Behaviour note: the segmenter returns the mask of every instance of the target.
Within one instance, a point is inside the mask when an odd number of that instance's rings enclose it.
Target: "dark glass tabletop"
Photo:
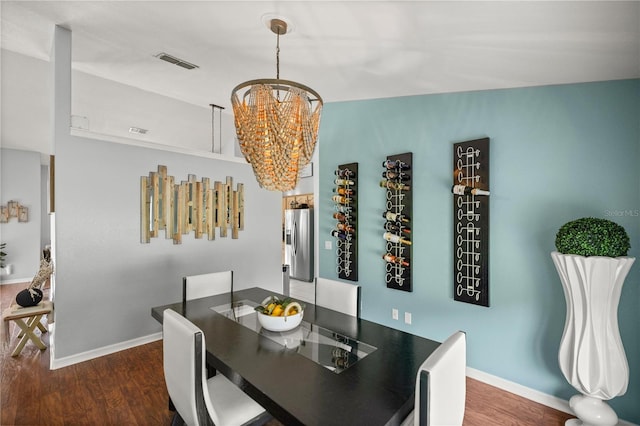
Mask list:
[[[258,320],[258,314],[254,308],[260,304],[249,300],[241,300],[236,302],[213,306],[209,308],[230,319],[264,336],[281,346],[277,347],[270,346],[277,351],[293,351],[315,362],[336,373],[340,373],[377,349],[370,345],[334,331],[303,320],[298,326],[291,330],[285,331],[271,331],[264,328]]]
[[[398,425],[413,410],[416,374],[423,361],[438,347],[439,343],[379,324],[306,303],[302,324],[290,334],[271,334],[257,327],[252,307],[274,293],[260,288],[251,288],[221,295],[160,306],[152,308],[152,316],[161,323],[164,309],[172,309],[188,318],[203,331],[207,353],[207,363],[231,380],[285,425]],[[348,365],[336,365],[339,352],[333,352],[336,347],[349,353]]]

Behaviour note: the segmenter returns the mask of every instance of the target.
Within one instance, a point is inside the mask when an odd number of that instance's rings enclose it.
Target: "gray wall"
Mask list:
[[[53,84],[52,131],[55,143],[55,191],[56,201],[54,251],[57,272],[54,280],[56,313],[53,364],[64,358],[141,338],[160,331],[161,327],[150,315],[151,307],[181,300],[182,276],[221,270],[233,269],[236,289],[256,285],[275,290],[282,288],[281,273],[281,194],[259,189],[249,165],[242,162],[220,160],[73,136],[68,133],[71,106],[71,33],[57,26],[55,30],[51,72]],[[156,170],[158,165],[167,166],[168,173],[180,181],[192,174],[198,178],[207,177],[214,181],[232,176],[235,182],[245,183],[245,228],[238,239],[219,238],[214,241],[183,235],[183,245],[174,245],[171,239],[155,238],[148,244],[140,244],[140,177]]]
[[[180,145],[190,149],[211,152],[212,144],[212,123],[211,110],[208,105],[194,105],[77,71],[72,71],[73,81],[72,105],[71,110],[73,126],[93,133],[126,138],[166,145],[175,145],[175,140],[180,140]],[[0,49],[0,82],[2,87],[1,134],[3,147],[52,154],[50,129],[51,111],[50,99],[52,87],[49,62]],[[230,110],[225,110],[220,124],[218,112],[215,121],[215,135],[216,147],[226,156],[242,156],[233,152],[236,147],[233,117]],[[142,135],[131,134],[127,130],[132,126],[148,129],[149,133]],[[221,100],[211,99],[211,103],[221,103]]]
[[[68,136],[56,143],[56,267],[55,294],[56,312],[55,355],[57,359],[148,335],[160,331],[160,325],[150,317],[151,307],[181,300],[182,276],[233,268],[236,288],[258,285],[276,290],[281,289],[281,245],[280,241],[281,193],[260,190],[249,165]],[[140,244],[140,177],[156,170],[159,163],[168,167],[168,174],[185,181],[188,174],[223,181],[228,175],[245,185],[245,227],[238,240],[217,237],[215,241],[194,238],[193,234],[183,236],[183,244],[176,245],[162,233],[148,244]]]
[[[50,131],[50,111],[51,86],[48,72],[49,63],[2,49],[0,49],[0,77],[2,100],[2,107],[0,113],[1,122],[0,131],[2,147],[25,150],[50,154],[49,146],[51,138]]]
[[[11,149],[1,149],[1,185],[0,204],[7,206],[8,201],[13,200],[29,208],[29,222],[18,222],[18,218],[10,218],[8,223],[0,223],[0,241],[7,242],[5,263],[13,265],[13,274],[0,276],[1,283],[14,283],[30,281],[38,270],[41,248],[41,198],[40,194],[41,174],[40,153]]]

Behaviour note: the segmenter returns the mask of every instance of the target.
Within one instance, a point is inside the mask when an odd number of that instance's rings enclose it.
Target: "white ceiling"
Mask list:
[[[422,94],[583,82],[640,77],[640,2],[584,2],[386,1],[5,1],[1,3],[1,48],[48,61],[55,23],[70,28],[73,36],[73,67],[77,70],[206,107],[212,102],[230,108],[230,91],[240,82],[257,78],[274,78],[276,37],[264,24],[265,17],[275,16],[283,18],[294,28],[280,40],[280,77],[300,82],[313,88],[328,102]],[[165,52],[197,65],[198,69],[189,71],[159,60],[154,55]]]

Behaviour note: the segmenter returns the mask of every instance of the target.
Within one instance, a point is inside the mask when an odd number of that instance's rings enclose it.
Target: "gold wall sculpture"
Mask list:
[[[18,219],[18,222],[28,222],[28,207],[21,205],[19,202],[11,200],[13,201],[8,201],[7,205],[0,206],[0,223],[6,223],[10,221],[10,219],[14,217]]]
[[[142,176],[140,181],[141,235],[141,243],[149,243],[151,238],[158,237],[161,230],[164,230],[165,238],[173,240],[174,244],[181,244],[182,236],[193,232],[195,237],[199,239],[206,235],[209,240],[215,240],[216,228],[219,228],[219,237],[227,237],[230,227],[232,240],[239,238],[239,230],[244,230],[244,187],[242,183],[238,183],[234,191],[233,186],[233,178],[228,176],[225,182],[216,181],[211,183],[209,177],[197,182],[195,175],[188,175],[187,181],[176,182],[174,176],[168,176],[166,166],[159,165],[157,172],[150,172],[148,176]]]

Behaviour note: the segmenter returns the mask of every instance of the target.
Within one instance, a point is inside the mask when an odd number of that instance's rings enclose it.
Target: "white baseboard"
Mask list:
[[[569,405],[568,401],[562,399],[516,383],[481,371],[473,368],[467,367],[467,376],[482,382],[541,404],[566,413],[574,414]],[[620,419],[617,426],[638,426],[636,424]]]
[[[33,280],[33,275],[32,277],[16,278],[8,280],[3,279],[0,281],[0,285],[11,284],[25,283],[28,284]]]
[[[153,342],[162,339],[162,332],[158,332],[150,335],[103,347],[77,354],[61,358],[55,358],[55,352],[51,351],[50,369],[54,370],[107,355],[141,345]]]

